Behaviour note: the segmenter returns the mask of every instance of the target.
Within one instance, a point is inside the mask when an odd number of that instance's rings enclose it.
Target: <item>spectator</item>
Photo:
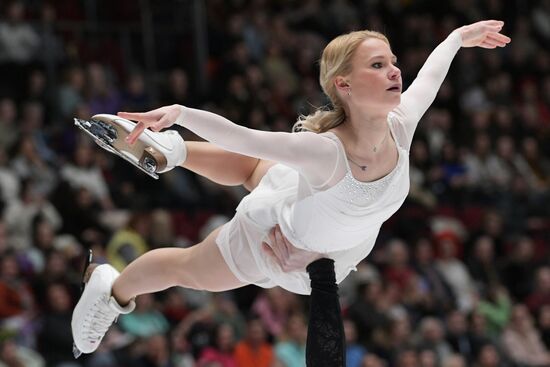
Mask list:
[[[172,289],[168,289],[163,300],[163,307],[162,312],[168,321],[172,326],[176,325],[180,322],[187,316],[188,316],[191,310],[183,293],[179,289],[175,288],[170,288]]]
[[[457,301],[458,308],[464,311],[469,311],[473,309],[474,305],[474,300],[475,290],[473,282],[463,262],[457,258],[457,242],[451,239],[442,239],[439,243],[441,256],[436,262],[436,266],[443,276],[445,280],[450,286]]]
[[[474,344],[472,341],[468,331],[468,327],[465,313],[458,310],[455,310],[450,312],[447,316],[446,324],[447,328],[446,340],[452,349],[452,351],[464,357],[468,361],[472,361],[474,352]],[[448,359],[452,359],[450,355],[449,357],[443,360],[446,364]]]
[[[485,296],[479,301],[477,309],[480,314],[484,316],[487,323],[487,328],[490,335],[494,336],[498,336],[506,325],[509,319],[511,311],[511,302],[507,292],[500,284],[489,284],[485,292],[483,292]]]
[[[375,336],[388,326],[390,322],[389,317],[386,313],[390,306],[388,298],[383,294],[383,284],[378,280],[372,280],[371,282],[361,285],[358,289],[359,296],[357,300],[351,305],[349,313],[351,318],[357,326],[358,334],[358,338],[361,343],[365,343],[369,345],[374,341]]]
[[[229,293],[221,293],[217,294],[214,294],[212,298],[213,316],[216,323],[221,324],[228,324],[232,327],[236,340],[240,339],[244,336],[246,325],[245,319],[239,311],[234,301]]]
[[[476,283],[478,290],[483,290],[491,284],[498,283],[499,281],[499,275],[496,263],[496,257],[494,251],[494,244],[492,238],[489,236],[485,235],[478,238],[474,241],[474,245],[473,252],[468,263],[469,272]]]
[[[432,349],[428,347],[429,348],[421,348],[418,352],[418,356],[419,366],[422,367],[436,367],[440,365],[440,362],[438,362],[438,358],[436,352]]]
[[[167,76],[166,85],[162,91],[161,100],[161,104],[167,105],[176,103],[189,106],[195,106],[196,102],[196,99],[193,94],[189,89],[189,82],[187,73],[182,69],[177,68],[171,70]]]
[[[0,62],[29,63],[35,56],[39,43],[39,39],[36,33],[24,20],[25,6],[23,1],[11,1],[6,8],[6,18],[0,24]]]
[[[409,315],[405,313],[405,314],[394,316],[386,330],[384,341],[376,341],[375,346],[381,350],[381,356],[382,356],[398,365],[402,365],[401,363],[409,364],[412,366],[416,365],[418,356],[416,352],[413,348],[413,335]]]
[[[266,290],[258,296],[252,306],[252,310],[259,315],[267,329],[268,333],[276,337],[280,336],[283,332],[289,316],[295,308],[294,304],[296,300],[294,295],[280,288],[271,288]]]
[[[54,189],[57,182],[57,178],[53,170],[40,154],[34,138],[30,135],[22,135],[18,143],[18,150],[16,155],[12,162],[12,167],[21,180],[25,179],[32,180],[36,190],[40,192],[43,195],[49,195]]]
[[[445,311],[450,310],[455,303],[455,298],[451,289],[447,282],[438,269],[434,260],[432,244],[425,238],[420,238],[417,243],[415,249],[415,268],[428,290],[429,297],[431,298],[432,308],[436,310],[440,310]]]
[[[36,186],[34,181],[28,180],[24,180],[22,184],[19,200],[12,200],[4,212],[4,217],[7,227],[11,244],[15,247],[21,249],[29,248],[32,244],[32,224],[35,217],[40,216],[44,219],[48,220],[54,229],[60,228],[62,223],[61,216],[53,205],[44,196]]]
[[[466,365],[463,357],[459,355],[451,355],[443,362],[442,367],[466,367]]]
[[[101,205],[105,209],[111,209],[113,206],[108,187],[102,174],[95,162],[95,152],[89,144],[79,144],[74,153],[74,159],[72,163],[64,165],[61,171],[61,177],[69,183],[73,189],[77,190],[81,188],[88,190]]]
[[[545,193],[550,186],[550,160],[541,154],[538,141],[533,137],[528,137],[523,139],[522,144],[522,152],[528,165],[529,165],[530,172],[529,176],[530,188],[537,192]]]
[[[541,335],[543,342],[545,345],[547,350],[550,350],[550,304],[545,304],[547,305],[542,306],[539,312],[538,317],[538,326],[541,331]]]
[[[408,349],[403,349],[396,352],[396,356],[394,365],[402,367],[420,367],[419,364],[418,355],[415,350],[411,348],[406,348]]]
[[[169,328],[169,324],[162,314],[156,309],[153,296],[149,294],[140,295],[136,300],[136,308],[134,312],[120,318],[119,323],[120,326],[123,330],[131,335],[144,338],[148,338],[154,335],[167,332]]]
[[[35,310],[34,296],[29,285],[21,276],[19,265],[16,256],[14,252],[6,252],[0,259],[0,317],[6,325],[10,324],[9,318],[17,325],[24,324],[31,319]]]
[[[509,136],[502,136],[497,139],[497,153],[489,166],[489,170],[491,175],[491,179],[497,186],[501,190],[506,190],[510,189],[513,177],[517,175],[528,176],[528,166],[524,159],[519,155],[517,154],[514,140]]]
[[[378,357],[377,355],[373,354],[367,354],[363,359],[360,367],[386,367],[387,365],[384,360]]]
[[[275,345],[275,354],[277,359],[287,367],[302,367],[305,363],[305,348],[307,333],[307,329],[302,315],[298,314],[294,314],[289,317],[285,327],[285,329],[279,340]]]
[[[17,126],[17,108],[14,99],[6,97],[0,99],[0,126],[4,132],[0,137],[0,147],[7,152],[11,150],[18,140],[20,132]]]
[[[131,365],[138,367],[161,367],[170,366],[170,352],[168,342],[166,336],[161,334],[155,334],[146,338],[145,342],[144,355]],[[222,367],[226,367],[223,364]]]
[[[0,71],[4,78],[0,94],[7,95],[20,99],[25,89],[20,82],[24,77],[29,65],[34,59],[40,43],[39,36],[28,23],[24,21],[25,13],[25,3],[22,1],[10,1],[5,8],[5,16],[0,22]]]
[[[51,283],[47,288],[46,292],[48,303],[44,310],[46,312],[41,318],[41,330],[38,336],[40,351],[48,366],[55,367],[77,367],[81,365],[75,362],[72,352],[72,335],[70,326],[71,322],[72,308],[72,300],[69,291],[65,285],[61,283]]]
[[[97,63],[91,63],[87,69],[87,87],[86,92],[87,98],[87,104],[92,115],[103,113],[115,114],[121,110],[121,98],[119,92],[110,79],[104,65]]]
[[[12,338],[8,338],[0,341],[0,367],[42,367],[46,366],[44,359],[34,350],[16,344]]]
[[[550,354],[541,340],[539,332],[536,329],[532,317],[527,308],[522,304],[514,306],[510,323],[502,336],[502,343],[510,358],[516,363],[531,366],[542,366],[550,364]]]
[[[550,266],[543,266],[536,271],[535,289],[533,291],[526,299],[526,304],[529,309],[532,313],[537,313],[543,305],[550,305]]]
[[[218,365],[221,367],[238,367],[234,354],[235,341],[233,328],[228,324],[221,323],[217,326],[214,331],[213,345],[204,349],[198,361],[197,367],[207,367],[213,365]]]
[[[9,203],[18,197],[20,188],[20,182],[19,178],[12,168],[9,167],[8,158],[6,152],[0,147],[0,185],[1,201],[5,204]]]
[[[357,332],[355,324],[352,320],[348,319],[343,319],[346,344],[346,367],[360,367],[363,359],[367,352],[364,346],[357,342]]]
[[[449,356],[451,355],[451,348],[445,339],[445,332],[441,321],[432,317],[426,317],[420,321],[420,336],[419,345],[421,348],[430,350],[434,352],[438,364]]]
[[[123,268],[149,249],[149,245],[146,243],[150,229],[149,215],[145,213],[136,213],[129,218],[127,226],[121,228],[115,232],[107,245],[107,257],[109,262],[119,269]]]
[[[152,105],[152,99],[146,86],[145,75],[141,72],[136,70],[131,72],[126,83],[126,87],[121,96],[122,110],[131,111],[139,110],[144,108],[149,109]]]
[[[274,360],[273,348],[267,341],[267,334],[260,318],[256,316],[251,316],[247,322],[247,330],[244,339],[237,343],[234,354],[237,367],[271,367]]]
[[[517,301],[523,301],[532,291],[535,275],[534,243],[530,238],[523,236],[518,239],[516,243],[513,244],[513,248],[511,254],[505,261],[502,271],[502,275],[503,283],[506,284],[513,298]]]
[[[64,72],[64,81],[60,86],[58,90],[57,105],[59,110],[60,118],[64,120],[74,116],[76,117],[76,108],[84,102],[85,75],[83,69],[77,66],[69,66]]]
[[[387,282],[396,286],[401,292],[408,285],[415,274],[413,269],[409,266],[409,253],[406,244],[402,241],[397,239],[392,241],[387,245],[388,259],[388,264],[384,272],[384,277]]]
[[[503,363],[502,358],[497,349],[493,344],[488,343],[481,346],[479,351],[474,365],[476,367],[502,367],[507,366]]]
[[[483,198],[492,195],[493,189],[489,168],[490,162],[495,159],[491,147],[491,141],[489,135],[484,132],[479,132],[474,136],[473,145],[473,150],[466,153],[465,162],[467,182],[473,191],[479,193]]]
[[[482,346],[488,343],[496,342],[497,340],[492,337],[489,333],[487,326],[487,322],[484,316],[477,311],[473,311],[469,316],[469,333],[473,348],[473,351],[476,356]]]
[[[189,342],[187,341],[184,328],[178,325],[175,329],[172,335],[171,348],[171,358],[175,366],[180,367],[194,367],[195,363],[195,360],[191,353],[191,347]]]

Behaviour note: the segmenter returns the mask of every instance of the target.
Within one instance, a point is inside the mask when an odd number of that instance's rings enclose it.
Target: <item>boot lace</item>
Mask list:
[[[98,299],[92,306],[84,319],[84,328],[86,337],[91,343],[100,342],[103,337],[109,328],[117,319],[119,313],[109,306],[109,297],[103,296]]]

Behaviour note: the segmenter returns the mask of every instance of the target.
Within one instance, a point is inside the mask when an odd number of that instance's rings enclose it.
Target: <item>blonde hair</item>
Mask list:
[[[318,133],[324,132],[339,125],[344,121],[346,116],[344,108],[334,84],[334,78],[338,76],[350,74],[352,66],[351,63],[353,55],[360,44],[367,39],[374,38],[384,41],[389,45],[387,37],[377,31],[364,30],[353,32],[339,36],[332,40],[325,48],[321,56],[319,81],[324,93],[328,96],[333,107],[332,109],[320,108],[312,114],[305,116],[301,115],[293,127],[293,131],[310,131]]]

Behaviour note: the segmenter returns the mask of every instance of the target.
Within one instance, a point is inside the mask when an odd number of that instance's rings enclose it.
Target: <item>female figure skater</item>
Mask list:
[[[387,39],[377,32],[359,31],[337,37],[324,50],[321,61],[320,82],[335,108],[330,111],[319,111],[298,122],[298,127],[310,131],[297,134],[251,130],[234,124],[218,115],[177,105],[164,107],[144,113],[119,113],[120,118],[140,121],[126,139],[131,144],[138,139],[177,142],[176,134],[156,133],[146,130],[160,131],[176,122],[224,150],[249,157],[242,160],[258,163],[252,171],[262,177],[256,188],[241,201],[232,220],[214,231],[201,243],[188,249],[164,248],[151,251],[137,259],[119,274],[107,264],[89,267],[87,285],[73,313],[72,327],[76,348],[85,353],[93,352],[118,314],[131,312],[137,295],[179,286],[212,291],[223,291],[251,284],[267,287],[280,286],[295,293],[308,294],[312,291],[305,271],[285,272],[276,260],[262,252],[262,242],[270,243],[268,232],[277,224],[288,241],[301,250],[320,254],[334,261],[335,279],[339,283],[371,251],[381,225],[401,206],[409,190],[408,153],[417,123],[432,102],[459,47],[503,48],[511,39],[499,33],[503,25],[501,21],[483,21],[456,29],[432,53],[408,90],[401,96],[401,76]],[[187,155],[180,138],[179,146],[156,144],[167,158],[167,170],[182,163]],[[115,119],[113,123],[123,125],[127,123]]]

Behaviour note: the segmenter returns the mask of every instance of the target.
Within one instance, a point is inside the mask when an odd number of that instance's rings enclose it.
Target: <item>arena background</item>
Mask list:
[[[161,246],[189,246],[231,216],[245,190],[237,187],[220,187],[182,169],[173,170],[156,181],[99,148],[73,126],[72,118],[123,110],[142,111],[173,102],[217,112],[240,124],[257,129],[288,131],[297,117],[327,103],[318,86],[318,59],[323,46],[337,34],[367,27],[388,34],[407,87],[429,53],[454,27],[484,19],[505,20],[504,33],[512,37],[512,43],[502,50],[461,49],[433,105],[421,120],[411,152],[411,194],[401,210],[383,227],[374,251],[340,287],[348,344],[348,366],[428,367],[433,366],[550,366],[550,196],[550,1],[455,0],[451,1],[378,0],[296,1],[102,0],[0,1],[0,180],[2,217],[0,221],[0,366],[106,367],[111,366],[303,366],[308,299],[281,290],[250,287],[217,295],[174,288],[153,296],[138,297],[137,311],[120,319],[96,354],[73,360],[69,319],[78,296],[83,254],[91,247],[98,262],[110,262],[120,268],[144,251]],[[259,362],[244,362],[248,346],[262,344]],[[186,139],[197,139],[188,132],[181,131]]]

